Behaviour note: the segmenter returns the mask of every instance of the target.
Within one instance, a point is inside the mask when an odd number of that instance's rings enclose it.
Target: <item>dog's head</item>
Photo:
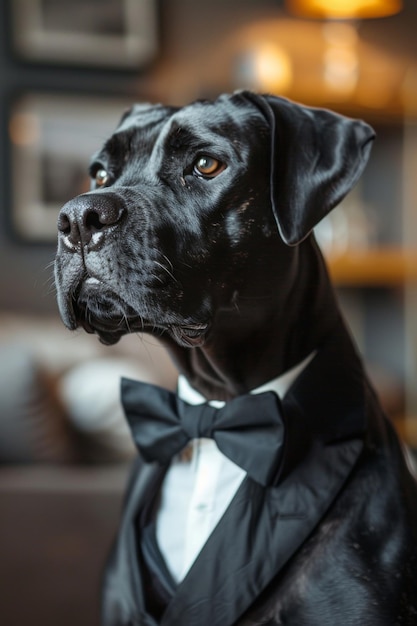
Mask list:
[[[119,126],[93,160],[90,169],[92,184],[91,191],[75,198],[62,208],[59,219],[59,239],[55,270],[59,307],[64,322],[71,330],[81,325],[89,332],[96,332],[104,343],[113,343],[127,332],[144,331],[167,335],[181,345],[192,346],[202,344],[216,321],[225,311],[232,310],[244,316],[244,306],[271,297],[278,283],[282,302],[293,284],[296,251],[314,227],[345,195],[357,181],[367,160],[374,133],[365,123],[348,119],[328,111],[301,106],[281,98],[241,92],[232,95],[225,95],[213,102],[201,101],[182,108],[145,105],[134,106],[122,119]],[[271,289],[271,275],[279,278]]]

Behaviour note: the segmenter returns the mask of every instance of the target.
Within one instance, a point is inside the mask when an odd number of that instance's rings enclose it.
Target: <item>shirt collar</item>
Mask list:
[[[255,394],[262,393],[268,391],[273,391],[282,399],[288,390],[312,359],[316,353],[313,352],[301,362],[278,377],[250,391],[250,393]],[[191,386],[185,376],[179,375],[178,382],[177,392],[180,398],[190,404],[200,404],[206,402],[206,398]],[[224,405],[224,402],[218,401],[210,401],[210,404],[218,408]]]

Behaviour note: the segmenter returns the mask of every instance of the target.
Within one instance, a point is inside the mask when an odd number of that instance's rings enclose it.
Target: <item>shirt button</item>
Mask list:
[[[200,503],[195,506],[196,511],[201,512],[207,511],[208,505],[204,503]]]

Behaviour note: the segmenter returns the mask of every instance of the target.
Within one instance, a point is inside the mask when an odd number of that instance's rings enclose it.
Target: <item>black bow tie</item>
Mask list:
[[[171,392],[157,386],[122,378],[122,402],[136,445],[146,462],[157,461],[162,464],[168,464],[174,455],[181,451],[193,438],[208,437],[214,439],[220,451],[246,471],[252,479],[264,486],[275,481],[282,461],[285,435],[284,423],[279,397],[272,392],[237,397],[228,402],[220,410],[208,404],[190,405]]]

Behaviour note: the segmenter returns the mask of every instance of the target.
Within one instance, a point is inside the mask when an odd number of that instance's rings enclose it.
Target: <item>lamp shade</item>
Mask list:
[[[289,11],[298,16],[303,17],[325,19],[352,19],[375,18],[384,17],[398,13],[402,8],[402,0],[286,0],[286,5]]]

